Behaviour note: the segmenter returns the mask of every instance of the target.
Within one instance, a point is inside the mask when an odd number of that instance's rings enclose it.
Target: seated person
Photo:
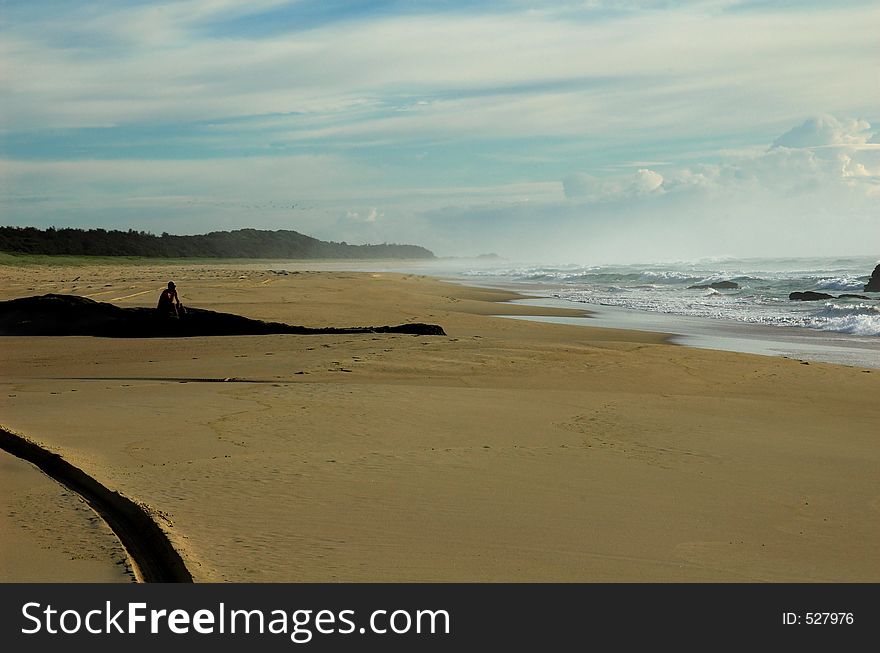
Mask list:
[[[158,302],[157,309],[160,315],[167,317],[179,317],[181,304],[179,300],[174,282],[169,282],[167,288],[162,291]]]

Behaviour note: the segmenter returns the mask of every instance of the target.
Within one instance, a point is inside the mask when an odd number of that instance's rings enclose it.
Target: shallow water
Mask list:
[[[880,369],[880,338],[873,336],[853,336],[794,327],[782,328],[723,320],[643,311],[614,307],[586,306],[592,313],[590,317],[506,316],[515,319],[527,319],[548,322],[600,327],[640,330],[672,334],[672,342],[695,347],[764,355],[781,356],[808,361],[834,363],[866,368]],[[536,306],[572,308],[571,302],[549,297],[538,299],[519,300],[513,303]]]

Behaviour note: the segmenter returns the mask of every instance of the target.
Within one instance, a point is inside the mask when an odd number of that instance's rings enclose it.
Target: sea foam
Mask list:
[[[695,263],[595,266],[570,264],[550,266],[532,265],[470,271],[469,276],[492,277],[536,284],[544,287],[554,296],[572,301],[646,311],[785,327],[802,327],[862,336],[880,336],[880,293],[875,298],[879,301],[836,300],[832,303],[796,302],[789,300],[790,292],[810,290],[831,293],[862,293],[868,272],[876,263],[869,257],[849,259],[755,259],[738,261],[734,259],[705,260]],[[735,281],[740,288],[720,291],[688,288],[694,285],[706,285],[722,281]]]

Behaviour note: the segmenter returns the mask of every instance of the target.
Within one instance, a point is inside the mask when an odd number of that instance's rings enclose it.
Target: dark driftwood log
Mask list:
[[[162,316],[153,308],[124,308],[73,295],[48,294],[0,302],[0,336],[88,336],[111,337],[177,337],[286,334],[311,335],[367,333],[392,333],[422,335],[446,335],[440,325],[412,323],[393,326],[337,327],[312,328],[251,319],[238,315],[190,308],[179,318]]]

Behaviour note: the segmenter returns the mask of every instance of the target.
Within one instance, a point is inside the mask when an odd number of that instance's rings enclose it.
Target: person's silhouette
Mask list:
[[[160,296],[157,307],[158,312],[164,317],[179,317],[181,304],[179,300],[174,282],[170,281],[166,289],[163,290]]]

